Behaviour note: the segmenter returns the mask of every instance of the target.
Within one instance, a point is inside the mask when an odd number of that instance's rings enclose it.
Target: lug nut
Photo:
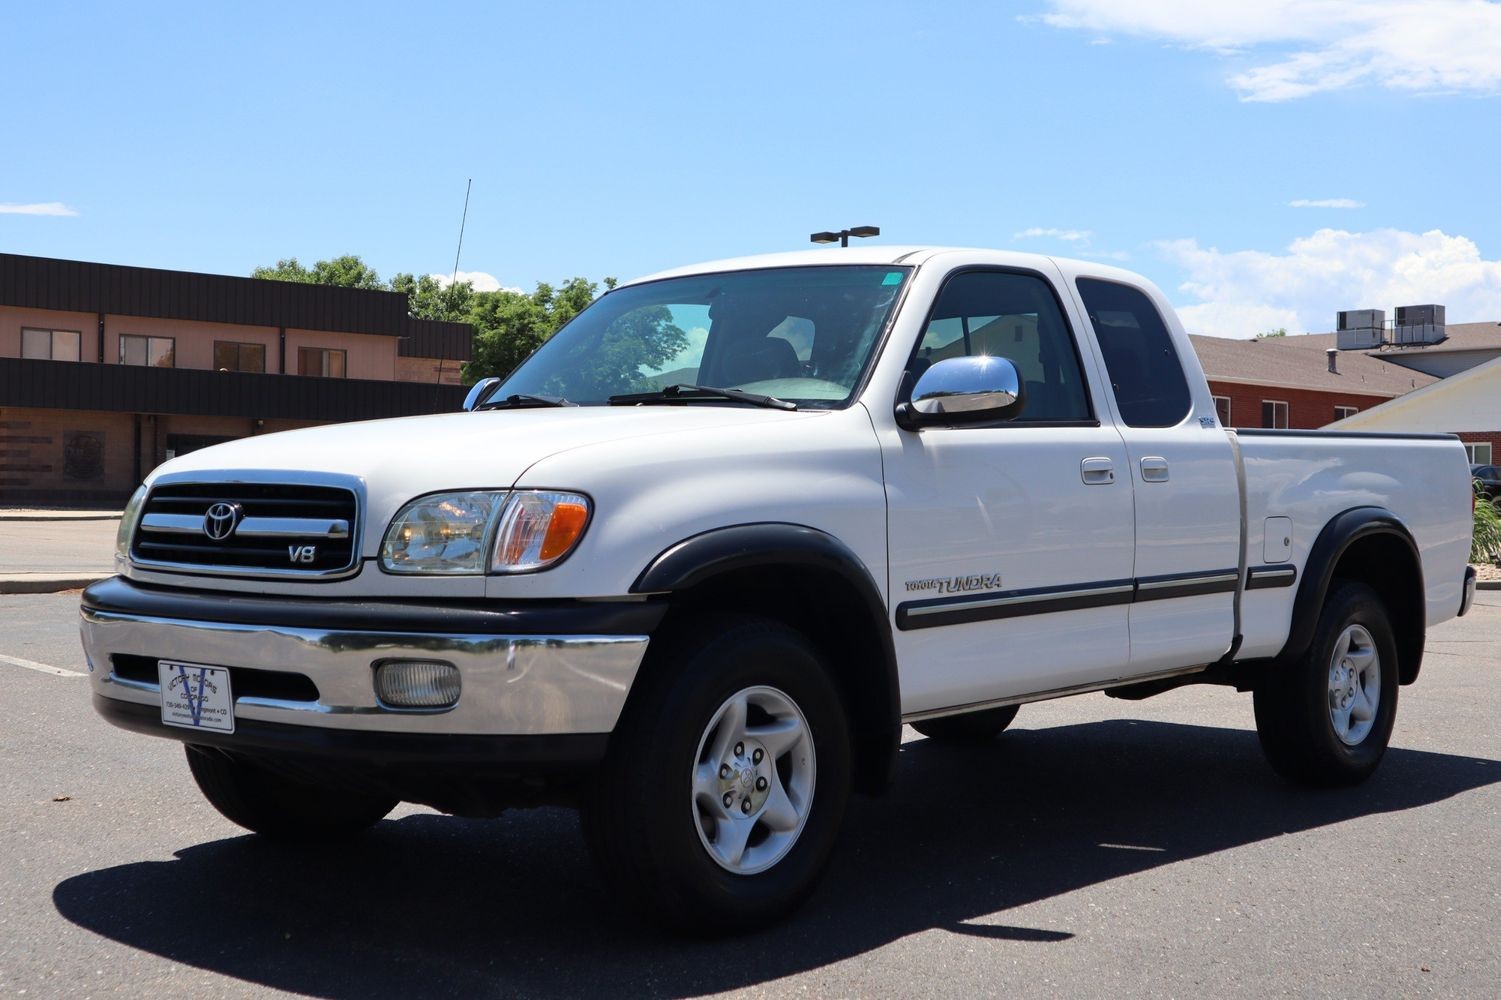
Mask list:
[[[749,814],[752,810],[752,804],[749,798],[742,799],[742,813]]]
[[[723,795],[723,804],[727,809],[733,805],[733,793],[728,792]]]
[[[753,753],[752,758],[753,764],[760,764],[765,755],[762,749],[758,748]]]
[[[744,755],[744,743],[737,742],[734,748],[734,755],[738,757]]]
[[[721,764],[719,771],[719,775],[720,779],[727,779],[730,775],[731,771],[727,764]]]
[[[768,784],[766,777],[758,777],[756,781],[756,791],[766,791]]]

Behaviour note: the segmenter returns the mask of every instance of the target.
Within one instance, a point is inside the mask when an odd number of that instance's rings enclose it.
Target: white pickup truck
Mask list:
[[[904,722],[931,739],[980,741],[1001,732],[1024,703],[1096,690],[1136,699],[1197,682],[1252,691],[1257,729],[1270,764],[1290,779],[1323,785],[1361,781],[1378,765],[1392,730],[1399,688],[1418,679],[1427,628],[1468,610],[1471,497],[1465,452],[1453,437],[1223,429],[1186,334],[1160,291],[1137,275],[1096,264],[984,250],[870,247],[731,260],[676,270],[622,285],[600,298],[509,376],[476,385],[462,413],[315,428],[218,445],[163,464],[131,500],[120,528],[115,575],[82,595],[83,639],[96,710],[117,726],[182,741],[199,788],[229,819],[269,837],[326,840],[358,834],[404,800],[471,817],[542,802],[577,804],[601,875],[661,920],[698,929],[748,927],[783,915],[810,892],[834,845],[850,791],[878,792],[890,776]]]

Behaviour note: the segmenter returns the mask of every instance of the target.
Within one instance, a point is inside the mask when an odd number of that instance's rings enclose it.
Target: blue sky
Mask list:
[[[1501,320],[1501,222],[1496,180],[1501,144],[1501,4],[1484,0],[1187,2],[1183,0],[1030,0],[1012,5],[863,3],[723,5],[642,1],[632,5],[548,4],[25,4],[10,11],[0,45],[9,83],[4,120],[10,149],[0,162],[0,251],[237,274],[286,256],[361,255],[382,273],[450,271],[467,177],[474,181],[461,269],[508,287],[581,275],[629,277],[696,260],[806,247],[810,231],[864,224],[882,226],[882,242],[1009,247],[1116,261],[1162,284],[1193,330],[1246,337],[1267,328],[1330,329],[1335,310],[1434,301],[1448,304],[1450,321]]]

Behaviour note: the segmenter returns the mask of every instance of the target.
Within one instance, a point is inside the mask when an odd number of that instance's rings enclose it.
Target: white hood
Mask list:
[[[158,467],[148,478],[148,483],[165,474],[203,472],[208,480],[243,471],[325,472],[358,477],[367,485],[367,517],[382,524],[405,502],[418,495],[441,490],[509,488],[536,462],[570,449],[653,435],[743,427],[753,424],[809,419],[819,411],[793,412],[700,404],[683,406],[542,408],[467,412],[332,425],[251,437],[195,451]],[[521,484],[587,490],[587,482]]]

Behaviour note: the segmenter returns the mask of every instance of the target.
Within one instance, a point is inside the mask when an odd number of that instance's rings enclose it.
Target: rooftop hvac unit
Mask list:
[[[1419,305],[1400,306],[1396,308],[1395,325],[1400,326],[1420,326],[1429,325],[1441,327],[1445,326],[1445,306],[1437,304]]]
[[[1357,310],[1341,311],[1337,313],[1337,331],[1354,330],[1381,329],[1385,328],[1385,311],[1378,309]]]
[[[1394,328],[1394,334],[1393,343],[1400,345],[1430,345],[1437,344],[1446,339],[1445,327],[1431,324],[1419,324],[1417,325],[1399,325]]]
[[[1384,344],[1384,330],[1379,328],[1362,328],[1346,329],[1342,328],[1336,332],[1336,345],[1339,350],[1369,350],[1379,348]]]
[[[1445,309],[1444,305],[1430,304],[1397,307],[1392,339],[1394,344],[1419,346],[1436,344],[1446,340]]]

